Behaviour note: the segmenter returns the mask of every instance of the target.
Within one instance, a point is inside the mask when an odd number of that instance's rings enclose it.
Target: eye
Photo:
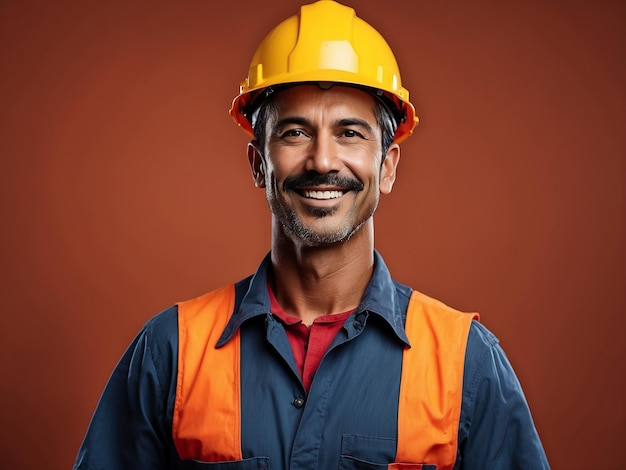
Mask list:
[[[342,137],[353,138],[355,137],[364,138],[362,134],[359,132],[353,129],[346,129],[342,131],[341,135]]]
[[[293,138],[304,137],[308,135],[303,131],[304,130],[297,128],[293,128],[295,129],[290,129],[284,132],[280,135],[280,138]]]

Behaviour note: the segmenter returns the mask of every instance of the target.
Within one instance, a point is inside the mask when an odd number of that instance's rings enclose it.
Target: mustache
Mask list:
[[[346,190],[362,191],[364,187],[363,183],[357,179],[339,175],[334,173],[322,174],[312,171],[308,172],[298,176],[287,177],[283,183],[283,190],[288,191],[294,191],[303,187],[328,186]]]

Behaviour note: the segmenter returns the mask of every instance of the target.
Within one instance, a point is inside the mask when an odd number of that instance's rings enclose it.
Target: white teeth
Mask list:
[[[315,199],[332,199],[341,197],[343,195],[343,191],[322,191],[305,190],[303,193],[304,197]]]

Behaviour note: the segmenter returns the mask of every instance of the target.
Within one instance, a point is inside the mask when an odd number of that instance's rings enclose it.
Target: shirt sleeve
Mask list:
[[[177,309],[173,307],[152,318],[142,329],[126,351],[114,370],[101,396],[74,464],[74,470],[128,469],[137,470],[147,469],[156,470],[168,468],[174,451],[171,434],[171,422],[174,396],[177,359]]]
[[[481,324],[474,321],[469,335],[466,356],[463,398],[463,405],[459,430],[459,457],[455,468],[465,470],[528,469],[541,470],[550,468],[519,381],[497,338]]]

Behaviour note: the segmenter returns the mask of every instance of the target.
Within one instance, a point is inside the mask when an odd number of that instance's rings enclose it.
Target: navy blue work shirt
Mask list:
[[[173,306],[149,320],[131,344],[116,367],[99,401],[74,465],[76,470],[255,469],[382,469],[395,460],[398,401],[403,347],[409,342],[403,328],[411,289],[393,280],[381,256],[376,251],[374,272],[360,305],[346,321],[319,365],[308,394],[303,385],[282,323],[270,313],[270,302],[266,286],[270,263],[268,255],[253,275],[236,284],[235,310],[220,339],[221,343],[228,341],[238,329],[241,334],[241,435],[243,461],[224,463],[181,462],[172,441],[172,421],[176,388],[178,341],[177,308]],[[472,322],[465,357],[461,414],[458,435],[457,470],[521,469],[541,470],[549,466],[519,382],[496,337],[478,322]]]

